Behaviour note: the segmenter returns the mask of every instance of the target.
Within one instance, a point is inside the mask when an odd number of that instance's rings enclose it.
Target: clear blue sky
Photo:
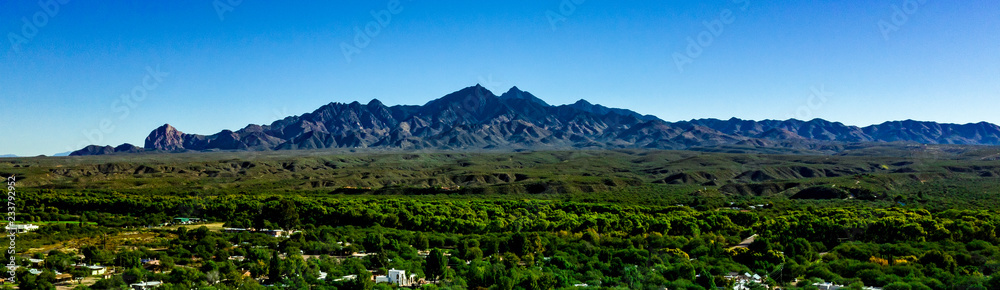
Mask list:
[[[328,102],[367,101],[375,97],[387,104],[420,104],[478,82],[500,94],[515,85],[553,104],[572,103],[579,99],[654,115],[669,121],[710,118],[778,119],[816,117],[858,126],[905,119],[960,123],[986,121],[1000,124],[997,102],[1000,97],[1000,2],[989,0],[954,1],[880,0],[852,1],[588,1],[560,10],[565,1],[402,1],[389,22],[347,62],[341,44],[355,45],[355,30],[375,21],[370,11],[386,10],[391,1],[315,1],[242,1],[220,16],[212,1],[72,1],[46,12],[36,1],[4,1],[0,16],[0,122],[0,154],[35,155],[61,152],[91,143],[115,145],[128,142],[141,146],[149,131],[167,122],[188,133],[208,134],[309,112]],[[679,71],[674,56],[687,54],[689,40],[713,33],[703,23],[717,20],[729,10],[721,32]],[[121,102],[121,97],[144,85],[150,88],[142,101]],[[896,28],[887,34],[880,29],[880,20]],[[810,98],[813,88],[824,91],[822,98]],[[166,74],[152,77],[147,68]],[[22,19],[37,22],[26,29]]]

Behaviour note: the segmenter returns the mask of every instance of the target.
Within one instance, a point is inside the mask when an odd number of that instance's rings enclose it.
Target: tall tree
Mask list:
[[[706,289],[715,289],[717,288],[714,277],[710,273],[710,272],[703,268],[699,275],[696,279],[696,283]]]
[[[300,223],[299,216],[297,208],[295,204],[292,200],[286,199],[282,199],[279,203],[277,211],[277,217],[272,221],[279,223],[282,228],[290,230],[298,227]]]
[[[372,280],[372,276],[370,272],[363,268],[357,268],[355,271],[356,278],[348,283],[349,289],[353,289],[370,290],[374,288],[375,284]]]
[[[281,281],[281,277],[284,270],[284,264],[279,256],[278,251],[273,251],[272,256],[269,262],[268,273],[268,280],[272,283],[279,281]]]
[[[429,241],[427,237],[424,233],[418,233],[415,238],[414,247],[419,250],[425,250],[430,247],[429,246]]]
[[[445,272],[447,265],[447,261],[442,251],[438,249],[433,249],[429,254],[426,261],[426,266],[425,273],[427,277],[436,280]]]

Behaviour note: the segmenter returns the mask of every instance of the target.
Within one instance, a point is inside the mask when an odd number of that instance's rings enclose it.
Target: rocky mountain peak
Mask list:
[[[631,110],[607,107],[581,99],[573,104],[552,106],[526,91],[514,86],[499,97],[479,84],[451,93],[420,106],[414,105],[387,106],[375,98],[368,102],[330,103],[303,115],[287,117],[267,125],[250,125],[236,132],[226,130],[210,135],[185,134],[167,123],[158,127],[146,137],[144,149],[125,144],[118,147],[92,146],[76,151],[74,155],[94,155],[158,151],[279,150],[376,147],[381,148],[449,150],[567,148],[639,148],[684,149],[709,146],[775,146],[789,148],[820,148],[835,142],[912,142],[928,144],[967,144],[1000,145],[1000,126],[987,123],[966,124],[962,125],[908,120],[891,122],[861,128],[823,120],[783,120],[700,119],[678,122],[667,122],[650,115],[642,115]]]
[[[164,124],[151,132],[145,140],[144,148],[147,150],[157,150],[172,151],[184,149],[183,133],[172,126],[168,124]]]

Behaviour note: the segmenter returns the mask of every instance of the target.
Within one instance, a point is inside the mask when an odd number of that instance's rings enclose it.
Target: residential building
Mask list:
[[[830,282],[824,282],[820,283],[815,283],[811,285],[816,286],[817,286],[818,289],[823,290],[837,290],[847,288],[845,287],[847,286],[834,284]],[[882,288],[878,287],[865,287],[862,289],[867,290],[882,290]]]
[[[141,290],[152,289],[161,286],[163,283],[159,281],[149,281],[147,282],[141,282],[133,284],[130,285],[131,288],[135,290]]]
[[[771,288],[764,283],[764,278],[757,274],[745,273],[741,275],[735,272],[730,272],[723,278],[730,280],[734,282],[734,286],[733,289],[738,290],[749,290],[752,285],[759,284],[769,288]]]
[[[7,232],[22,233],[31,231],[36,230],[40,227],[39,226],[32,224],[8,224],[6,227]]]
[[[90,273],[89,275],[92,276],[103,275],[107,272],[107,268],[103,266],[96,265],[78,264],[73,264],[72,266],[76,267],[80,267],[88,269]]]
[[[181,217],[177,217],[172,220],[176,224],[188,224],[197,223],[203,221],[199,218],[193,218]]]
[[[388,283],[390,283],[402,286],[409,286],[411,283],[411,279],[406,274],[405,270],[390,269],[386,275],[388,278]]]
[[[58,283],[71,281],[73,277],[72,276],[71,274],[66,273],[63,273],[55,275],[55,282]]]

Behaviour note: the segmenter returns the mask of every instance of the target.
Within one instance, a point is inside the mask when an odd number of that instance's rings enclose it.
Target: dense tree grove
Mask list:
[[[309,197],[292,194],[280,195],[158,196],[140,197],[111,193],[41,191],[25,202],[24,215],[77,222],[52,224],[18,237],[29,247],[82,238],[96,240],[137,227],[159,224],[181,214],[221,222],[233,227],[279,228],[301,230],[289,237],[274,237],[250,232],[226,233],[195,225],[168,230],[139,228],[159,236],[150,243],[129,245],[89,244],[72,253],[56,250],[37,256],[46,260],[43,274],[18,273],[18,284],[33,289],[50,289],[55,279],[51,272],[71,273],[78,262],[113,266],[121,272],[88,288],[114,289],[139,281],[164,281],[163,289],[253,289],[280,284],[293,289],[367,289],[395,287],[385,283],[375,283],[367,277],[386,274],[389,269],[402,269],[429,283],[425,288],[472,289],[558,289],[580,284],[610,288],[647,289],[712,289],[733,286],[726,274],[751,272],[763,276],[766,284],[815,289],[812,283],[822,281],[855,287],[862,285],[899,289],[998,289],[1000,265],[1000,213],[977,209],[934,211],[905,207],[823,206],[768,207],[751,211],[726,209],[696,210],[689,207],[531,200],[444,199]],[[756,240],[745,247],[735,247],[745,238],[756,235]],[[161,262],[154,270],[142,262],[151,258]]]

